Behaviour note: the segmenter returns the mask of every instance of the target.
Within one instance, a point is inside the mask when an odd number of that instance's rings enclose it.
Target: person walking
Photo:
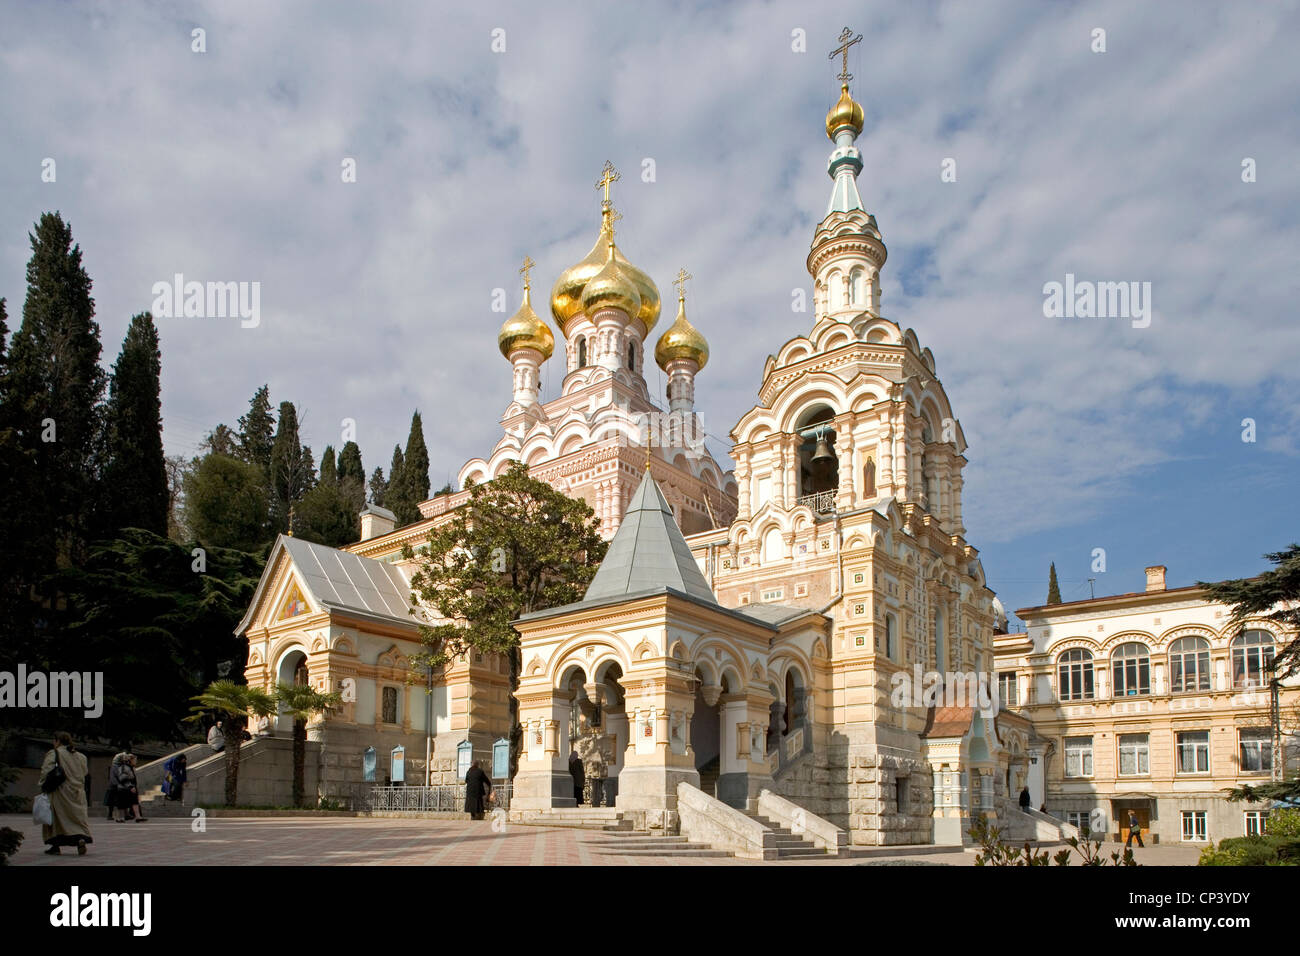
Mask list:
[[[1022,811],[1028,812],[1032,806],[1032,800],[1027,784],[1022,790],[1019,797],[1019,806]]]
[[[1129,834],[1125,844],[1126,851],[1129,850],[1134,839],[1136,839],[1140,848],[1144,848],[1144,844],[1141,833],[1140,822],[1135,811],[1130,810],[1129,815]]]
[[[187,781],[187,756],[182,753],[167,760],[164,765],[164,774],[163,791],[168,800],[183,802],[183,795],[184,787]]]
[[[466,791],[465,802],[465,810],[473,820],[483,820],[487,801],[492,789],[492,780],[482,768],[482,761],[474,761],[465,778]]]
[[[127,784],[127,790],[125,799],[127,803],[126,809],[129,810],[135,822],[146,822],[139,802],[138,785],[135,771],[138,759],[136,755],[128,752],[125,764],[125,773]]]
[[[584,766],[581,757],[572,749],[568,762],[568,767],[573,783],[575,803],[580,807],[583,803],[583,795],[585,779]]]
[[[87,758],[74,748],[70,733],[59,731],[54,741],[54,748],[45,755],[38,780],[42,791],[49,794],[52,824],[42,824],[42,838],[48,847],[46,854],[59,855],[63,846],[76,846],[79,855],[85,855],[87,844],[93,842],[89,821],[84,781],[87,768]]]
[[[130,754],[122,752],[114,756],[110,772],[110,789],[113,811],[112,819],[116,822],[125,822],[126,813],[135,802],[131,790],[134,785],[134,775],[129,765]]]

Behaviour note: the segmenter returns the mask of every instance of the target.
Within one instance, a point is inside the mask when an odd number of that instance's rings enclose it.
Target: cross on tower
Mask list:
[[[522,267],[518,272],[524,277],[524,287],[527,291],[530,286],[530,282],[529,273],[531,269],[536,263],[530,257],[526,255]]]
[[[839,54],[843,57],[842,71],[838,77],[845,86],[854,76],[848,72],[847,56],[852,46],[862,41],[863,37],[859,34],[855,36],[850,28],[845,27],[839,37],[841,45],[830,53],[828,58],[832,60]]]
[[[610,194],[610,185],[620,180],[621,176],[612,164],[612,162],[607,160],[603,168],[601,177],[596,184],[596,188],[604,190],[603,205],[607,206],[611,203]]]
[[[686,281],[693,278],[693,275],[687,273],[685,269],[681,268],[673,282],[677,289],[679,301],[684,301],[684,290]]]

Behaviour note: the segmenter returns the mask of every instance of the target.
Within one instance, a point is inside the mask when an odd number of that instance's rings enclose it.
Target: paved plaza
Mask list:
[[[25,816],[4,816],[0,823],[25,833],[24,845],[10,861],[14,865],[66,866],[277,865],[607,865],[630,866],[681,865],[838,866],[860,864],[973,866],[974,854],[959,849],[919,848],[914,854],[900,848],[860,851],[851,858],[821,858],[764,863],[729,858],[636,856],[619,853],[620,836],[593,831],[508,825],[498,833],[491,822],[458,820],[277,817],[208,817],[205,832],[195,833],[189,818],[159,817],[144,823],[112,823],[103,819],[92,823],[95,842],[83,858],[67,847],[59,857],[45,855],[38,828]],[[1196,847],[1168,846],[1135,851],[1139,862],[1146,865],[1194,865],[1199,854]]]

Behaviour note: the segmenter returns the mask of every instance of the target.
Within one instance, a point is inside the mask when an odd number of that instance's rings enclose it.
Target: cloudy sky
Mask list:
[[[44,210],[61,210],[82,247],[111,364],[132,314],[150,308],[156,281],[259,281],[261,325],[243,329],[238,319],[160,318],[166,449],[188,455],[217,421],[233,425],[259,384],[298,405],[313,449],[340,443],[340,421],[354,418],[367,469],[386,464],[417,406],[423,412],[435,487],[494,444],[512,377],[495,344],[494,288],[517,307],[520,260],[531,255],[540,292],[592,246],[600,204],[593,184],[607,158],[619,168],[620,247],[670,295],[676,269],[691,270],[691,318],[712,342],[713,358],[697,384],[697,404],[721,454],[731,427],[754,400],[765,357],[812,322],[790,308],[792,288],[812,286],[803,261],[829,196],[823,116],[838,93],[830,51],[846,23],[866,37],[850,57],[854,94],[866,110],[860,189],[890,251],[882,277],[882,310],[929,346],[969,443],[964,503],[968,534],[1009,609],[1043,602],[1049,561],[1056,561],[1065,598],[1142,589],[1144,565],[1167,563],[1170,587],[1261,571],[1261,554],[1300,538],[1297,276],[1300,152],[1298,4],[1103,3],[693,4],[8,3],[0,11],[0,290],[18,324],[31,225]],[[1081,280],[1150,282],[1154,312],[1146,329],[1124,318],[1046,319],[1042,286],[1069,273]],[[544,398],[558,394],[558,368],[544,372]],[[342,182],[343,160],[356,160],[356,183]],[[955,159],[957,182],[942,182],[941,164]],[[1094,548],[1105,548],[1106,571],[1092,571]],[[55,160],[56,181],[42,181],[45,159]]]

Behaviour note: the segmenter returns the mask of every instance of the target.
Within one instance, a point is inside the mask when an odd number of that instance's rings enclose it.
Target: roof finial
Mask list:
[[[530,269],[537,264],[526,254],[522,267],[518,272],[523,276],[524,282],[524,287],[525,299],[527,299],[530,288]]]
[[[694,277],[690,274],[682,267],[679,271],[673,283],[677,289],[678,293],[679,302],[684,302],[686,281]]]
[[[854,35],[852,30],[846,26],[838,38],[842,45],[830,53],[828,58],[832,60],[837,56],[843,56],[842,71],[838,76],[843,86],[847,89],[848,83],[854,76],[848,72],[848,54],[852,46],[861,42],[864,37],[860,34]]]
[[[611,162],[607,160],[603,168],[601,177],[596,183],[596,189],[603,189],[603,194],[602,206],[607,207],[611,205],[610,188],[611,184],[620,180],[621,176]]]
[[[647,416],[646,427],[646,452],[645,469],[648,475],[651,466],[653,433],[649,419]]]

